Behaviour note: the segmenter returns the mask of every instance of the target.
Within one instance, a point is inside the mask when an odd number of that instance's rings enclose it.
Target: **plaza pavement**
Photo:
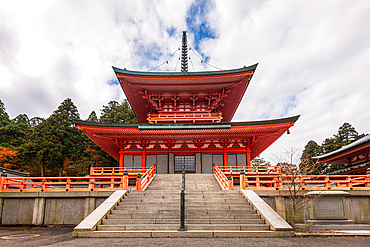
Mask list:
[[[298,246],[321,247],[360,246],[370,246],[370,237],[332,237],[328,236],[324,237],[306,237],[284,238],[123,238],[102,238],[98,239],[88,238],[71,238],[73,228],[27,228],[26,230],[21,228],[3,228],[0,229],[0,246],[3,247],[36,247],[49,246],[53,247],[68,246],[131,246],[169,246],[174,247],[179,246],[208,246],[212,247],[239,246]]]

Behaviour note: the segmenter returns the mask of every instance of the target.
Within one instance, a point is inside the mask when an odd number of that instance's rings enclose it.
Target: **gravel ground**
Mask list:
[[[0,246],[5,247],[20,247],[25,246],[29,247],[54,246],[113,246],[169,246],[173,247],[180,246],[209,246],[214,247],[237,246],[297,246],[322,247],[359,246],[370,246],[370,238],[366,237],[332,237],[288,238],[147,238],[102,238],[98,239],[86,238],[71,238],[73,228],[29,228],[25,229],[17,228],[4,228],[0,230]]]

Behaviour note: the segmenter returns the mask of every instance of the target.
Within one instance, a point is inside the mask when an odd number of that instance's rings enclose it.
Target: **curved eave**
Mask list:
[[[211,123],[204,124],[200,123],[195,123],[173,124],[153,124],[145,123],[141,124],[133,123],[135,124],[127,123],[106,123],[86,121],[78,119],[72,121],[78,125],[90,126],[103,127],[117,127],[134,128],[138,128],[141,126],[147,126],[147,129],[173,129],[174,126],[177,129],[182,128],[187,129],[190,125],[192,129],[196,128],[201,129],[206,127],[203,126],[213,126],[223,128],[228,125],[233,126],[243,126],[264,125],[275,124],[292,122],[295,123],[301,115],[296,115],[296,116],[284,118],[275,119],[267,120],[252,121],[240,122],[233,122]]]
[[[118,160],[119,156],[119,148],[113,143],[118,139],[130,141],[145,140],[159,141],[170,140],[192,140],[199,139],[213,140],[228,139],[232,140],[241,139],[247,139],[256,137],[258,141],[252,146],[251,155],[252,159],[257,156],[273,143],[291,127],[300,116],[295,116],[287,118],[268,120],[244,122],[205,124],[123,124],[101,123],[78,120],[74,120],[78,127],[82,131],[99,146],[113,157]]]
[[[167,76],[172,77],[176,77],[203,76],[201,77],[208,76],[214,76],[225,75],[236,74],[250,71],[254,71],[257,67],[258,63],[253,65],[246,67],[235,69],[228,70],[212,71],[190,72],[185,73],[181,72],[154,72],[136,71],[132,71],[124,69],[122,69],[112,66],[113,69],[115,73],[119,73],[125,75],[131,75],[147,77],[165,77]]]

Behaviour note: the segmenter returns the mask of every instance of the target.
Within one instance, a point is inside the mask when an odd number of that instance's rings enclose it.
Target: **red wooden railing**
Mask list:
[[[181,111],[173,112],[168,111],[163,113],[158,114],[148,113],[147,115],[147,119],[149,123],[168,122],[170,121],[175,123],[177,122],[186,121],[190,121],[194,122],[199,121],[211,121],[217,123],[218,123],[223,119],[222,114],[221,112],[216,113],[202,112],[185,112]]]
[[[245,174],[239,174],[241,183],[239,188],[250,190],[271,190],[269,189],[288,190],[294,188],[304,190],[315,190],[338,189],[348,188],[354,190],[370,190],[370,175],[302,175],[296,176],[284,175],[277,173],[279,170],[274,173],[268,172],[254,173],[254,174],[246,172]],[[234,168],[229,169],[224,167],[213,166],[213,173],[220,183],[222,188],[225,190],[230,189],[226,182],[227,174],[232,174],[230,173],[238,174]]]
[[[262,174],[279,174],[281,173],[281,169],[280,166],[250,166],[252,167],[244,166],[218,166],[221,171],[227,175],[232,175],[236,174],[239,175],[242,170],[247,174],[251,174],[255,173]]]
[[[213,173],[215,177],[218,181],[220,185],[223,190],[228,190],[230,189],[229,186],[228,178],[226,176],[221,170],[218,166],[214,165],[213,168]]]
[[[137,185],[136,190],[141,191],[146,189],[154,178],[156,174],[156,165],[154,165],[149,169],[141,176],[141,180],[136,180],[141,182],[140,183],[139,185],[137,181]]]
[[[115,176],[110,175],[89,177],[22,177],[16,178],[0,177],[0,192],[34,192],[57,191],[103,191],[126,190],[128,189],[128,175],[117,176],[117,172]],[[139,190],[145,190],[156,174],[156,165],[148,168],[142,176],[140,186],[136,188]]]
[[[95,191],[118,190],[123,189],[123,177],[121,178],[114,177],[108,176],[102,177],[96,177],[92,178],[84,177],[38,177],[16,178],[12,178],[4,177],[0,178],[0,192],[32,192],[55,191]]]
[[[267,179],[263,179],[257,175],[246,175],[245,184],[246,189],[275,189],[288,190],[294,187],[294,186],[298,189],[306,190],[321,189],[334,189],[349,188],[355,190],[370,190],[370,175],[305,175],[295,176],[283,175],[270,177]]]
[[[106,176],[123,175],[124,171],[127,171],[130,177],[132,176],[136,176],[139,174],[143,174],[152,168],[153,167],[91,167],[90,170],[90,175],[93,176]]]

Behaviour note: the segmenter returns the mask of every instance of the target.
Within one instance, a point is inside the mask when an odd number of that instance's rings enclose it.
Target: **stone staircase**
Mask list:
[[[186,174],[186,180],[185,186],[186,190],[198,190],[202,191],[207,190],[221,190],[217,182],[212,174]],[[162,191],[164,190],[169,191],[173,190],[176,191],[180,191],[181,187],[182,175],[180,174],[157,174],[155,178],[150,185],[146,191],[158,190]]]
[[[236,232],[261,231],[268,231],[269,227],[257,212],[247,202],[238,191],[225,191],[221,190],[212,174],[190,174],[186,176],[185,206],[186,204],[185,226],[189,232],[210,231],[227,231]],[[128,193],[108,215],[102,220],[102,224],[97,226],[97,231],[131,231],[135,232],[146,231],[173,231],[177,232],[180,225],[180,200],[181,174],[158,174],[146,191],[135,191]]]

